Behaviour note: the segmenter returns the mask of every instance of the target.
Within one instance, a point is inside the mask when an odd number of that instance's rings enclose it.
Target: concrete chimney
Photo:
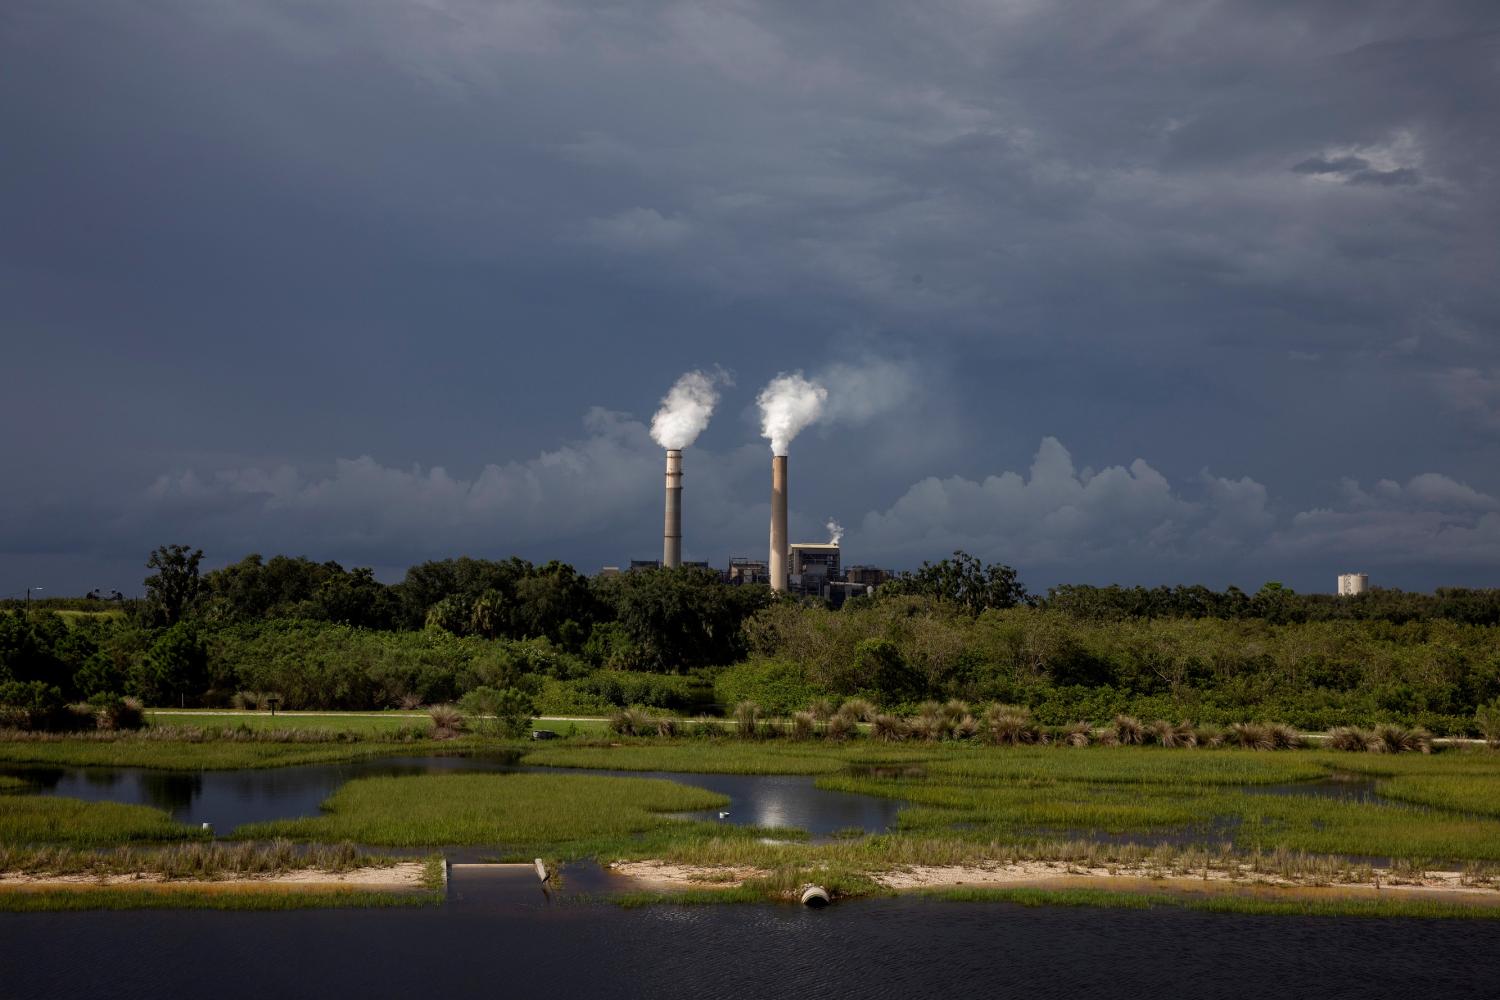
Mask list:
[[[681,506],[682,484],[682,452],[676,448],[666,451],[665,494],[665,520],[662,564],[664,568],[675,568],[681,566]]]
[[[770,585],[774,591],[785,592],[788,586],[787,495],[787,455],[773,456],[769,564]]]

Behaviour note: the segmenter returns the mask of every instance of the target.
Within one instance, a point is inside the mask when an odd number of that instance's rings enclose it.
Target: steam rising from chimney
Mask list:
[[[779,375],[768,383],[756,398],[761,411],[762,435],[770,440],[774,456],[785,456],[791,441],[800,431],[820,417],[828,396],[827,388],[807,379],[799,372]]]
[[[836,546],[840,544],[845,529],[838,523],[836,519],[830,518],[824,526],[829,533],[830,539],[829,544]]]
[[[708,424],[719,398],[718,388],[719,384],[731,384],[728,375],[720,369],[710,372],[695,370],[682,375],[663,399],[652,420],[651,435],[658,444],[667,450],[681,450],[691,445]]]

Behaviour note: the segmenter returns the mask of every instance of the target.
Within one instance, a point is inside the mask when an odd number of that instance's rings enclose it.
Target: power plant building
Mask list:
[[[1362,573],[1344,573],[1337,576],[1337,595],[1342,596],[1352,596],[1362,594],[1367,591],[1369,584],[1368,574]]]
[[[840,546],[833,543],[795,543],[789,546],[789,573],[795,580],[815,582],[841,579]]]

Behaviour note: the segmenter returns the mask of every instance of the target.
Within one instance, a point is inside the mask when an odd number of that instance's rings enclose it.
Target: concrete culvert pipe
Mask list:
[[[803,905],[814,908],[822,908],[831,904],[831,898],[829,893],[823,886],[813,885],[808,885],[803,888],[800,899]]]

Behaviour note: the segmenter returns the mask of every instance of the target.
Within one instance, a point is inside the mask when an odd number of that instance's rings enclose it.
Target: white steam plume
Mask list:
[[[844,528],[836,519],[830,518],[824,526],[829,533],[830,539],[829,544],[834,545],[839,545],[844,534]]]
[[[652,420],[651,433],[654,440],[665,449],[679,450],[690,446],[707,426],[719,398],[718,388],[719,384],[731,384],[728,375],[720,369],[710,372],[695,370],[682,375],[663,399]]]
[[[762,419],[762,435],[771,441],[773,455],[785,455],[791,441],[800,431],[820,417],[828,396],[827,389],[818,383],[808,380],[799,372],[779,375],[768,383],[757,397]]]

